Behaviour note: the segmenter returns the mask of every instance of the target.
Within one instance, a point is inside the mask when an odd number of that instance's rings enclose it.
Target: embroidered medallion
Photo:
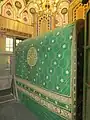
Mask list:
[[[37,52],[36,48],[32,47],[31,47],[28,52],[27,57],[27,62],[31,67],[36,65],[37,61]]]

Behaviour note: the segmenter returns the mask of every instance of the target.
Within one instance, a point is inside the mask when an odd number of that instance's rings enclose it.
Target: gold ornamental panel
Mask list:
[[[33,47],[31,47],[28,52],[27,57],[27,62],[30,66],[31,67],[36,65],[37,61],[37,50]]]
[[[69,23],[71,23],[79,19],[85,19],[85,15],[89,7],[89,3],[83,5],[80,1],[81,0],[73,0],[72,3],[71,3],[68,11],[69,15]],[[90,3],[90,0],[89,1]]]

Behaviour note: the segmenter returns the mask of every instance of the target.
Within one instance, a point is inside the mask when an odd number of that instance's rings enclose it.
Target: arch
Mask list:
[[[10,2],[5,2],[7,3],[3,4],[2,9],[2,14],[1,12],[2,16],[3,16],[7,17],[11,19],[14,19],[14,11],[12,2],[8,1]]]
[[[63,0],[59,2],[58,5],[57,10],[57,14],[59,14],[62,18],[62,23],[63,21],[62,26],[64,23],[64,25],[68,24],[68,10],[70,3],[71,2],[67,0]],[[66,8],[66,14],[65,11],[63,13],[62,11],[65,10]]]
[[[27,24],[31,25],[31,22],[32,16],[29,12],[27,8],[25,8],[21,11],[20,15],[21,21]]]
[[[38,16],[38,21],[37,22],[38,26],[37,30],[38,28],[38,35],[42,35],[44,33],[49,31],[50,29],[51,31],[51,23],[52,25],[51,20],[51,16],[50,15],[46,16],[48,15],[43,13],[42,15]],[[43,28],[44,28],[44,29],[43,30]]]
[[[34,2],[29,2],[27,7],[30,11],[30,8],[34,8],[37,13],[38,13],[38,12],[40,8],[38,4]]]

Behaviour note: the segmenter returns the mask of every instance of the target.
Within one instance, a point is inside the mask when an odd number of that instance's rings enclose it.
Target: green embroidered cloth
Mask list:
[[[76,23],[73,24],[65,26],[67,27],[58,28],[53,31],[51,31],[42,36],[40,36],[34,39],[29,39],[19,44],[16,50],[16,81],[17,85],[18,95],[21,101],[32,111],[39,116],[39,120],[65,120],[69,119],[72,120],[72,113],[74,113],[74,102],[76,99],[75,87],[76,83],[75,81],[76,79],[76,28]]]
[[[56,92],[60,94],[70,96],[70,85],[71,67],[71,48],[72,38],[70,39],[71,35],[72,37],[73,26],[71,26],[61,29],[60,28],[50,33],[49,33],[42,37],[37,38],[37,40],[27,40],[20,45],[17,49],[17,54],[16,61],[17,59],[16,68],[16,75],[21,78],[23,79],[27,79],[31,83],[51,91]],[[30,67],[30,66],[27,61],[27,55],[30,48],[35,49],[37,52],[37,60],[35,66]],[[33,58],[29,59],[31,60],[31,62],[35,60],[34,57],[34,56],[32,56]],[[29,57],[30,58],[30,55]]]

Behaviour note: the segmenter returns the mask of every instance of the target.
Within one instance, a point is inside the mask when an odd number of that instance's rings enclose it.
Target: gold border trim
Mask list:
[[[26,80],[25,80],[15,77],[15,80],[22,83],[35,90],[42,94],[44,94],[46,96],[59,101],[60,102],[68,104],[72,104],[72,101],[70,97],[68,98],[55,93],[50,92],[39,87],[37,87],[37,86],[32,84]]]
[[[61,117],[64,117],[70,120],[71,120],[72,116],[73,115],[69,112],[54,105],[53,104],[46,101],[42,99],[38,96],[33,93],[30,93],[26,90],[18,86],[16,86],[18,90],[19,90],[26,94],[32,98],[38,103],[43,106],[47,108],[51,111],[55,113]]]

